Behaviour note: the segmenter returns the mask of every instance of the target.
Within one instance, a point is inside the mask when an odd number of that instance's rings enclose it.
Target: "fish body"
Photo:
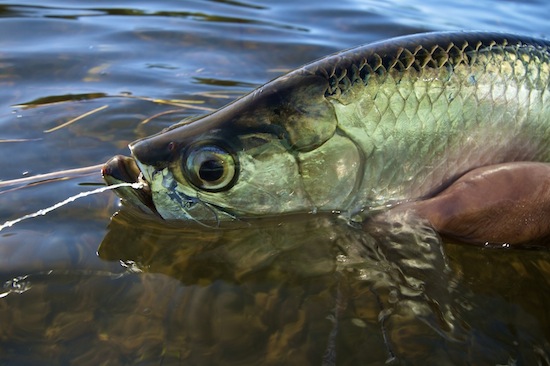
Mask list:
[[[120,163],[108,163],[103,171],[108,182],[135,181],[139,174],[148,187],[149,205],[164,219],[187,219],[201,222],[299,212],[335,211],[350,214],[433,196],[447,187],[460,176],[477,167],[516,161],[550,162],[550,41],[499,33],[450,32],[406,36],[355,48],[326,57],[273,80],[221,109],[191,122],[178,124],[153,136],[136,141],[129,145],[137,168],[119,170]],[[131,202],[138,196],[120,193]]]

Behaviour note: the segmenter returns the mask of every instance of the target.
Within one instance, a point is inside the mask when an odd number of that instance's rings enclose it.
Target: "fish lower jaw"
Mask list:
[[[133,158],[121,155],[117,155],[107,162],[102,169],[102,174],[104,179],[108,185],[113,185],[123,183],[127,183],[133,185],[130,187],[124,187],[116,188],[115,191],[123,200],[133,205],[138,207],[147,212],[158,214],[154,205],[152,198],[152,190],[142,171],[137,165]],[[134,188],[134,184],[140,186]]]

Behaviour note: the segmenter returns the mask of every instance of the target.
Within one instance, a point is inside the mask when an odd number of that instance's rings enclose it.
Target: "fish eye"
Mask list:
[[[183,162],[184,172],[189,182],[198,188],[207,191],[214,192],[230,189],[236,180],[237,172],[237,165],[234,156],[221,146],[208,144],[191,147],[187,152]]]

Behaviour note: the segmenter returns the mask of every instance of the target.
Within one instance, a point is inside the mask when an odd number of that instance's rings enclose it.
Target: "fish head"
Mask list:
[[[116,190],[118,194],[127,201],[169,220],[176,219],[210,222],[315,210],[315,206],[305,187],[298,154],[316,149],[333,135],[337,125],[332,106],[323,97],[327,79],[301,73],[279,78],[231,104],[213,113],[190,122],[177,124],[155,135],[141,139],[130,144],[131,158],[115,157],[108,162],[103,170],[104,177],[108,184],[141,181],[146,188],[137,195],[130,186]]]

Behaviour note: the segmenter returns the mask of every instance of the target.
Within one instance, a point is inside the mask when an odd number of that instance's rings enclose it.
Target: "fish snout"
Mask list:
[[[103,178],[108,185],[113,185],[121,183],[140,183],[144,186],[140,189],[135,189],[131,187],[123,187],[115,188],[115,191],[119,197],[146,212],[151,212],[158,215],[153,201],[149,184],[143,179],[143,175],[136,162],[133,158],[121,155],[116,155],[104,164],[101,170]]]
[[[174,157],[174,156],[181,147],[181,145],[169,136],[166,136],[162,133],[160,134],[145,138],[132,142],[129,146],[132,157],[141,164],[154,167],[157,169],[163,169]]]
[[[135,162],[135,160],[129,157],[121,155],[116,155],[104,164],[101,171],[103,177],[109,185],[115,184],[120,182],[133,183],[137,182],[140,171]]]

